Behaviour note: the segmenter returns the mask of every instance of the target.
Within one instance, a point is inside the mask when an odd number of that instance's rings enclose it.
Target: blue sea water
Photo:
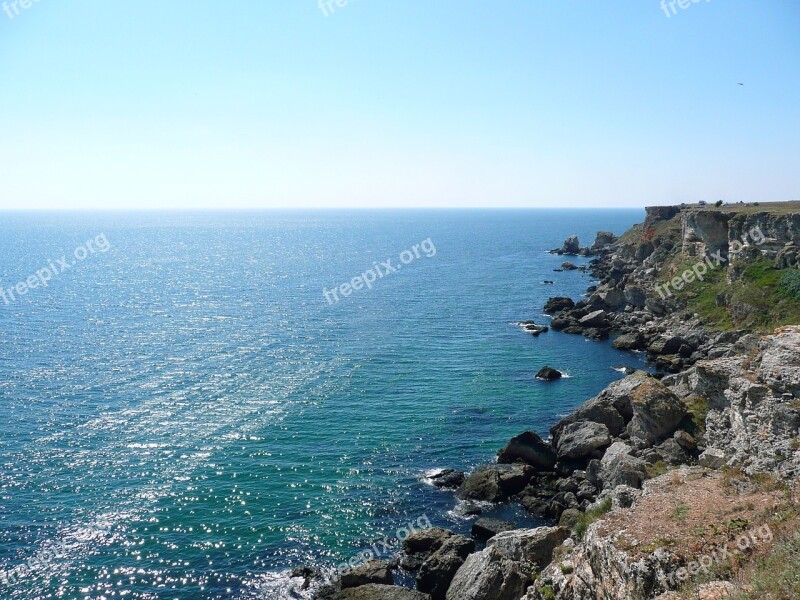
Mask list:
[[[551,424],[618,377],[615,364],[640,365],[637,356],[616,351],[607,344],[551,331],[534,339],[514,323],[528,319],[547,322],[541,308],[548,295],[580,296],[592,280],[584,272],[552,272],[565,259],[545,253],[575,232],[587,244],[601,228],[620,233],[642,218],[642,211],[363,211],[160,214],[16,213],[0,217],[0,284],[5,291],[66,256],[72,268],[0,305],[0,599],[66,598],[203,599],[286,597],[286,569],[310,563],[337,564],[424,515],[434,524],[467,532],[470,522],[456,514],[453,494],[434,489],[423,480],[428,470],[447,467],[465,470],[489,461],[511,436],[530,428],[544,435]],[[323,294],[387,260],[403,268],[330,303]],[[570,375],[550,385],[533,379],[545,363]],[[522,522],[528,518],[509,506],[494,511]],[[107,240],[106,251],[86,250],[87,240]]]

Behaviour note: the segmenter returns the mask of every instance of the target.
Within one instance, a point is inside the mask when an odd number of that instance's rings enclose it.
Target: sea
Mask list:
[[[534,338],[518,324],[523,321],[549,322],[541,307],[549,296],[581,297],[593,282],[587,271],[555,271],[566,258],[546,253],[574,233],[588,246],[599,229],[619,234],[644,217],[643,210],[443,210],[203,212],[11,212],[0,218],[0,599],[285,599],[306,597],[291,569],[316,564],[326,572],[370,549],[390,557],[404,528],[425,523],[467,533],[474,518],[465,516],[452,492],[437,490],[427,478],[439,468],[467,470],[492,461],[509,438],[528,429],[546,436],[550,426],[620,376],[620,366],[642,367],[642,356],[613,349],[609,343],[551,331]],[[539,524],[516,506],[487,506],[484,514],[530,526]],[[550,384],[534,378],[544,364],[561,370],[566,377]],[[568,258],[580,267],[590,259]]]

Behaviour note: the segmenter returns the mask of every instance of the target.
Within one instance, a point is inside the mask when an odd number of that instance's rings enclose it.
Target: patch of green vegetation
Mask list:
[[[731,520],[726,523],[726,529],[729,534],[737,534],[746,531],[750,526],[750,520],[743,518],[736,518]]]
[[[545,585],[540,589],[540,593],[541,597],[545,600],[555,600],[555,592],[553,588],[549,585]]]
[[[594,508],[588,510],[580,516],[576,524],[574,530],[578,537],[582,539],[589,526],[611,510],[612,506],[612,501],[611,497],[607,497],[601,504]]]
[[[693,395],[684,399],[684,403],[688,410],[687,416],[681,424],[687,432],[695,436],[704,434],[706,429],[706,421],[709,409],[709,404],[707,399],[697,395]]]
[[[779,542],[774,549],[757,560],[750,576],[747,588],[737,596],[737,600],[760,600],[767,598],[778,600],[794,600],[800,597],[800,534],[796,533],[793,537]]]
[[[663,461],[659,461],[653,464],[649,464],[645,466],[645,470],[648,478],[653,478],[657,477],[666,473],[670,470],[670,466]]]
[[[783,291],[793,298],[800,299],[800,269],[790,269],[782,274],[780,280],[780,286]]]
[[[674,520],[681,521],[685,520],[688,514],[689,510],[689,506],[681,501],[680,503],[676,505],[675,509],[673,510],[672,517]]]
[[[574,572],[574,567],[571,565],[567,564],[561,564],[560,567],[561,572],[565,575],[568,575]]]
[[[679,291],[669,288],[678,297],[684,300],[689,311],[697,314],[713,327],[722,330],[745,328],[757,331],[769,331],[780,326],[800,322],[800,297],[788,292],[782,285],[782,278],[790,271],[795,273],[796,269],[778,270],[767,258],[761,257],[750,262],[733,282],[728,283],[728,269],[724,266],[708,270],[702,281],[692,281]],[[670,278],[668,274],[679,275],[691,266],[687,257],[676,256],[669,268],[662,271],[665,282]]]

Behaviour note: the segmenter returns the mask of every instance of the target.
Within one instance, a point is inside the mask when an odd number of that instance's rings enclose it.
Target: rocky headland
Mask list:
[[[542,309],[552,317],[548,328],[597,340],[612,338],[615,348],[646,353],[654,372],[637,371],[615,382],[550,428],[547,440],[528,429],[511,439],[492,462],[466,474],[447,469],[432,482],[464,502],[517,502],[550,525],[526,530],[493,518],[475,521],[472,539],[438,527],[410,534],[395,561],[361,564],[321,591],[318,598],[388,600],[602,600],[705,598],[796,598],[800,590],[797,578],[800,514],[794,491],[800,468],[800,304],[790,285],[800,259],[800,203],[712,207],[675,206],[647,208],[645,221],[619,237],[601,231],[591,246],[582,248],[576,236],[568,238],[556,254],[593,257],[587,268],[598,282],[583,299],[552,297]],[[392,571],[400,567],[414,574],[416,590],[395,586]],[[546,326],[524,321],[531,333],[554,335]]]

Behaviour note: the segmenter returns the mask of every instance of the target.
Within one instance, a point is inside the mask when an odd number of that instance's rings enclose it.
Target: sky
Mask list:
[[[7,0],[0,13],[0,209],[238,209],[348,207],[629,207],[723,199],[728,202],[800,199],[800,0],[690,0],[661,4],[661,0],[459,0],[277,0],[226,2],[199,0]]]

